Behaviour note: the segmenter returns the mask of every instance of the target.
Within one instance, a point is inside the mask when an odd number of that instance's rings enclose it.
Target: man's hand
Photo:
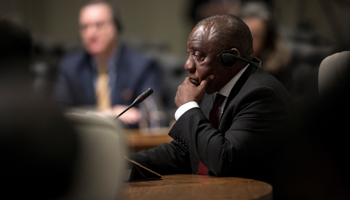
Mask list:
[[[128,124],[134,124],[139,122],[141,118],[141,114],[138,108],[132,107],[122,115],[118,118],[121,120],[125,123]],[[112,110],[113,115],[117,116],[118,115],[125,110],[128,106],[121,105],[117,105],[113,107]]]
[[[141,118],[141,114],[138,108],[132,107],[134,108],[131,108],[126,112],[117,119],[119,119],[125,123],[128,124],[134,124],[139,122]],[[113,107],[103,111],[95,112],[95,114],[104,116],[115,117],[125,110],[128,106],[122,105],[116,105]]]
[[[189,77],[187,77],[184,81],[178,88],[175,99],[175,103],[178,108],[182,105],[191,101],[195,101],[199,104],[201,103],[204,97],[207,87],[211,83],[215,76],[214,75],[210,75],[205,78],[205,79],[201,81],[200,85],[198,86],[195,85],[191,82]]]

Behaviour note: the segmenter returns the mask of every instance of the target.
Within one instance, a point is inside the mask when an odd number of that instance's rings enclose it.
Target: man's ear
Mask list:
[[[230,50],[234,52],[234,56],[235,55],[240,57],[240,51],[236,48],[231,48]]]
[[[234,55],[240,57],[240,51],[236,48],[232,48],[230,49],[233,54]],[[226,69],[230,69],[234,68],[237,64],[237,58],[235,62],[233,65],[229,66],[225,66]]]

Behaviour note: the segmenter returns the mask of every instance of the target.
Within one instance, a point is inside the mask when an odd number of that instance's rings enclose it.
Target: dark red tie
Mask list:
[[[218,107],[221,106],[225,99],[225,96],[221,95],[222,94],[217,93],[213,106],[209,114],[209,120],[214,128],[218,128],[220,115]],[[202,162],[199,162],[199,165],[197,174],[200,175],[208,175],[209,170],[208,169]]]

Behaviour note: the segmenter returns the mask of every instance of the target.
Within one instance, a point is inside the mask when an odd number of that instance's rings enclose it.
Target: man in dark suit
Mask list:
[[[152,88],[156,93],[158,85],[158,70],[155,62],[147,57],[129,49],[119,41],[119,36],[121,29],[117,14],[109,3],[102,1],[94,1],[87,4],[81,8],[79,20],[80,30],[80,34],[85,50],[66,56],[61,63],[55,91],[55,99],[62,105],[71,107],[82,106],[93,106],[102,102],[105,106],[100,107],[99,110],[111,115],[117,115],[123,111],[126,107],[132,103],[135,98],[148,88]],[[134,124],[138,122],[140,118],[140,114],[137,108],[132,108],[119,118],[128,124]],[[104,87],[108,88],[107,95],[103,100],[99,99],[100,78],[101,70],[105,72],[107,80]]]
[[[162,174],[188,173],[199,174],[199,167],[205,166],[209,169],[203,170],[211,175],[222,176],[236,176],[261,180],[272,184],[277,198],[280,194],[281,190],[280,186],[286,178],[287,158],[283,157],[285,151],[288,151],[287,146],[290,137],[285,126],[288,119],[292,115],[293,105],[291,97],[282,85],[273,77],[261,68],[254,57],[252,46],[252,37],[248,27],[242,20],[232,15],[224,14],[204,19],[197,24],[190,34],[187,43],[189,57],[185,64],[185,68],[190,74],[179,87],[175,98],[175,102],[178,108],[175,114],[176,122],[168,134],[174,139],[170,144],[166,143],[152,149],[131,154],[130,157],[136,161]],[[210,111],[219,94],[224,97],[218,109],[220,120],[218,126],[211,118]]]

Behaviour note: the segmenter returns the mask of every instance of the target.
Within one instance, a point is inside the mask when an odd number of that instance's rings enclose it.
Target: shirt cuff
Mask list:
[[[194,101],[190,101],[192,102],[189,102],[185,104],[184,104],[177,109],[175,113],[175,120],[178,120],[184,113],[193,108],[199,107],[198,103]]]

